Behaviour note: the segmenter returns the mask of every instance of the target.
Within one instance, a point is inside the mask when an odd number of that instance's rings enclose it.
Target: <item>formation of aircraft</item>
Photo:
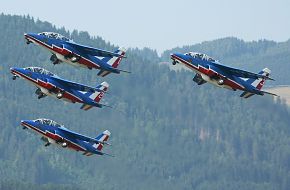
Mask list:
[[[103,77],[111,73],[117,73],[124,72],[131,73],[128,71],[122,70],[117,68],[124,57],[126,52],[125,48],[120,48],[114,52],[104,50],[78,44],[60,34],[52,32],[44,32],[40,33],[30,33],[24,34],[27,44],[34,43],[41,46],[50,51],[53,54],[50,58],[54,65],[63,62],[76,66],[91,69],[100,69],[98,75]]]
[[[173,66],[178,63],[184,65],[196,73],[193,79],[199,86],[208,82],[216,86],[229,89],[234,91],[239,90],[244,91],[240,96],[244,98],[248,98],[254,95],[262,95],[267,94],[275,96],[278,95],[261,90],[266,80],[273,80],[270,76],[271,71],[267,68],[258,73],[254,73],[226,66],[221,64],[216,60],[203,53],[190,52],[186,54],[176,53],[171,54]],[[55,65],[64,62],[76,66],[91,69],[100,69],[98,76],[103,77],[111,73],[130,72],[117,68],[124,57],[126,52],[125,48],[120,48],[114,52],[104,50],[78,44],[60,34],[51,32],[44,32],[40,33],[30,33],[24,34],[27,44],[34,43],[43,47],[50,51],[52,55],[50,59]],[[63,79],[49,71],[39,67],[33,67],[17,68],[13,67],[9,69],[13,75],[13,80],[19,77],[27,80],[37,87],[36,93],[39,99],[43,98],[49,95],[72,103],[82,103],[81,109],[88,110],[94,107],[111,107],[100,102],[104,95],[108,91],[109,83],[103,82],[95,87],[93,87]],[[22,120],[21,124],[24,130],[28,128],[34,130],[42,136],[42,140],[46,142],[45,147],[51,144],[55,144],[78,151],[82,151],[84,155],[89,156],[94,154],[101,155],[110,155],[102,151],[103,145],[109,145],[107,142],[111,133],[107,130],[102,133],[95,138],[88,137],[72,131],[52,120],[43,118],[34,120]]]
[[[42,68],[38,67],[28,67],[24,68],[9,68],[13,76],[14,81],[18,77],[20,77],[27,80],[36,86],[37,88],[35,92],[38,96],[38,100],[47,96],[47,95],[55,97],[59,99],[73,103],[82,103],[81,109],[88,110],[93,107],[97,107],[101,108],[104,106],[111,107],[104,104],[100,103],[100,101],[108,89],[109,85],[107,82],[103,82],[95,87],[86,86],[86,85],[70,81],[63,79],[52,73]]]
[[[54,121],[49,119],[45,119],[41,118],[42,119],[30,120],[22,120],[21,123],[24,129],[31,129],[41,135],[41,140],[46,142],[45,146],[49,146],[51,144],[55,144],[59,145],[64,148],[69,148],[74,150],[83,152],[83,155],[90,156],[94,154],[99,155],[107,155],[112,156],[112,155],[102,152],[103,146],[106,145],[111,145],[107,142],[111,134],[108,130],[106,130],[96,137],[94,138],[89,137],[72,131],[66,128],[62,125]]]
[[[267,68],[263,69],[262,71],[257,74],[242,70],[226,66],[221,64],[216,60],[212,58],[205,54],[193,52],[183,54],[179,53],[175,53],[171,54],[172,64],[174,65],[178,63],[183,65],[195,72],[196,74],[193,79],[199,86],[208,82],[216,86],[229,89],[234,91],[238,90],[245,91],[239,96],[244,98],[248,98],[254,95],[262,95],[267,94],[275,96],[278,95],[265,91],[261,90],[266,80],[274,80],[269,77],[271,71]]]

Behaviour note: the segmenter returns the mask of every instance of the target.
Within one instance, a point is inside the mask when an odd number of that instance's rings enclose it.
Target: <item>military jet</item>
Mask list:
[[[10,68],[10,70],[13,75],[13,80],[20,77],[27,80],[36,86],[37,90],[34,92],[38,95],[38,99],[44,98],[48,95],[61,99],[68,102],[75,103],[82,103],[81,109],[88,110],[93,107],[97,107],[101,108],[104,106],[110,107],[110,106],[100,103],[100,101],[108,89],[109,85],[107,82],[103,82],[95,87],[88,86],[78,83],[62,79],[56,75],[42,68],[38,67],[27,67],[25,68]]]
[[[101,155],[107,155],[112,156],[112,155],[105,153],[101,151],[104,145],[111,145],[107,143],[111,133],[107,130],[106,130],[95,138],[88,137],[72,131],[66,128],[62,125],[52,120],[48,119],[40,118],[42,119],[30,120],[21,120],[21,124],[23,127],[23,129],[31,129],[41,135],[42,137],[41,139],[46,142],[45,146],[49,146],[51,144],[55,144],[59,145],[64,148],[69,148],[74,150],[83,152],[83,155],[90,156],[94,154]]]
[[[196,73],[193,79],[199,86],[208,82],[216,86],[229,89],[234,91],[238,90],[245,91],[239,96],[244,98],[248,98],[254,95],[262,95],[267,94],[275,96],[278,95],[265,91],[261,90],[266,80],[274,80],[269,77],[271,71],[267,68],[263,69],[262,71],[257,74],[242,70],[226,66],[221,64],[216,60],[212,58],[205,54],[194,52],[191,52],[183,54],[179,53],[175,53],[171,54],[172,65],[181,64],[185,66]]]
[[[104,50],[86,46],[78,44],[60,34],[51,32],[43,32],[41,33],[30,33],[24,34],[27,44],[34,43],[41,46],[50,51],[52,55],[50,59],[54,64],[58,64],[64,62],[75,66],[82,67],[90,69],[100,69],[98,75],[103,77],[111,73],[117,73],[124,72],[131,73],[128,71],[122,70],[117,68],[122,60],[125,56],[125,48],[120,48],[114,52]]]

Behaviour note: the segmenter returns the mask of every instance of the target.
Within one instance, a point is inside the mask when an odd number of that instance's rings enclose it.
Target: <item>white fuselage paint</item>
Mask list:
[[[67,59],[61,54],[55,52],[51,50],[50,51],[51,53],[56,55],[57,59],[58,59],[62,62],[69,64],[77,68],[83,67],[81,68],[87,68],[87,66],[82,64],[80,64],[77,62],[73,62],[68,59]]]

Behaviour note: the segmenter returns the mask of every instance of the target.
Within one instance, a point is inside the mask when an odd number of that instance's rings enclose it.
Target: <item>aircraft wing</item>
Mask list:
[[[101,141],[99,141],[96,139],[83,135],[80,134],[69,130],[63,127],[61,127],[57,129],[61,131],[61,132],[66,134],[66,136],[68,136],[72,138],[78,139],[83,141],[92,142],[99,143],[103,144],[110,145],[109,143]]]
[[[238,69],[222,65],[215,63],[214,62],[214,66],[225,72],[238,77],[247,78],[259,79],[260,78],[271,80],[275,80],[271,78],[270,77],[254,73]]]
[[[98,91],[102,91],[98,89],[93,87],[87,86],[83,84],[78,83],[66,80],[56,77],[52,76],[51,78],[53,78],[55,80],[59,83],[65,86],[68,86],[73,89],[80,91],[87,91],[85,92],[91,91],[93,92]]]
[[[69,42],[67,42],[68,44],[77,50],[81,52],[83,52],[89,55],[95,56],[106,57],[123,57],[123,55],[119,55],[119,54],[113,52],[107,51],[104,50],[91,47],[78,44]]]

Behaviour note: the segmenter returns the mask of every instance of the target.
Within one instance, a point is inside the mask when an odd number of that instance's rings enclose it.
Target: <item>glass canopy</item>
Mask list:
[[[56,76],[56,75],[45,69],[38,67],[27,67],[23,69],[28,70],[29,70],[29,71],[38,73],[47,75],[52,76]]]
[[[209,56],[205,54],[201,53],[194,52],[190,52],[185,54],[186,55],[188,55],[194,58],[208,61],[212,62],[216,62],[218,61]]]
[[[36,123],[40,123],[46,125],[58,127],[59,128],[64,126],[60,124],[59,124],[56,122],[50,119],[47,119],[42,118],[34,120]]]
[[[57,33],[51,32],[41,32],[43,33],[39,33],[38,35],[42,35],[48,37],[49,38],[61,40],[66,41],[71,41],[69,38],[65,37],[62,35]]]

